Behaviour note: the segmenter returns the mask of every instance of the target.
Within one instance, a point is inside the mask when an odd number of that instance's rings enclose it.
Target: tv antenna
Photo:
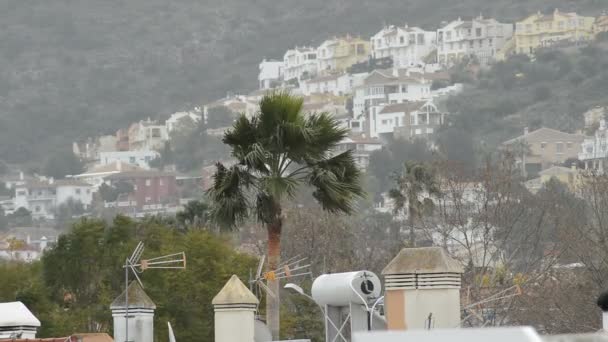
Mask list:
[[[184,252],[176,253],[149,259],[141,259],[144,249],[144,243],[140,241],[135,248],[131,256],[125,260],[123,267],[125,270],[125,342],[129,342],[128,335],[128,319],[129,301],[128,297],[129,275],[129,270],[132,272],[140,286],[145,288],[138,275],[149,269],[186,269],[186,257]]]
[[[265,283],[266,281],[271,280],[289,279],[302,276],[312,275],[309,269],[311,265],[306,263],[308,259],[307,257],[301,258],[298,256],[293,257],[279,264],[279,266],[275,269],[262,273],[265,261],[265,254],[260,259],[255,277],[250,277],[249,283],[251,292],[254,292],[254,285],[256,296],[260,297],[260,290],[262,290],[270,297],[275,298],[276,296]]]

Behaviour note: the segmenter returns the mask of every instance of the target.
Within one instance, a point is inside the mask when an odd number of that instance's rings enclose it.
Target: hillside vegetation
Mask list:
[[[527,126],[530,130],[546,127],[572,132],[583,129],[584,123],[583,113],[595,106],[603,106],[608,105],[606,94],[608,87],[608,44],[601,42],[580,49],[552,50],[539,53],[534,62],[525,56],[516,56],[504,62],[499,63],[489,70],[480,74],[477,80],[472,82],[464,93],[451,98],[448,102],[448,108],[452,114],[451,119],[452,125],[459,128],[467,134],[478,137],[482,147],[492,150],[501,142],[523,133],[523,128]]]
[[[605,3],[601,0],[392,0],[381,1],[361,0],[249,0],[198,1],[192,0],[55,0],[51,1],[5,0],[0,3],[0,138],[0,158],[10,162],[27,162],[37,159],[78,137],[111,132],[120,126],[141,118],[156,117],[222,96],[228,91],[252,90],[256,85],[257,63],[264,57],[281,57],[283,51],[297,44],[319,44],[325,37],[345,33],[371,35],[385,23],[421,25],[434,29],[441,21],[478,15],[495,16],[503,20],[515,20],[537,10],[549,11],[555,7],[589,13],[601,10]]]

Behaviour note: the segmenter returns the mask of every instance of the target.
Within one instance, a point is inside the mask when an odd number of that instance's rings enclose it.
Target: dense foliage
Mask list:
[[[79,137],[110,132],[134,120],[159,116],[198,105],[201,101],[222,97],[229,91],[240,91],[256,88],[257,63],[264,58],[281,58],[284,51],[295,45],[316,44],[333,35],[348,33],[369,36],[379,30],[383,23],[420,25],[433,30],[444,20],[475,16],[481,13],[512,21],[539,10],[550,11],[555,7],[565,10],[600,11],[605,5],[604,0],[536,0],[522,1],[502,0],[466,0],[458,1],[432,0],[388,0],[371,3],[363,0],[257,1],[254,6],[243,0],[228,0],[214,3],[188,0],[79,1],[63,0],[38,2],[34,1],[8,0],[0,2],[0,49],[4,52],[0,57],[0,158],[10,162],[22,162],[34,160]]]
[[[135,222],[123,217],[117,217],[111,225],[97,220],[85,220],[74,225],[71,232],[61,237],[56,246],[45,254],[42,261],[32,264],[11,263],[0,264],[0,302],[19,300],[24,302],[42,322],[39,337],[58,337],[84,331],[99,331],[111,333],[112,321],[109,305],[124,289],[124,273],[121,265],[139,240],[146,244],[144,258],[185,251],[188,259],[187,270],[150,270],[141,275],[147,293],[157,305],[155,316],[155,340],[167,340],[167,321],[172,323],[177,339],[184,341],[209,341],[213,339],[213,309],[210,302],[232,274],[237,274],[245,282],[250,267],[255,267],[255,259],[235,252],[225,241],[202,230],[191,231],[182,233],[152,219],[142,222]]]

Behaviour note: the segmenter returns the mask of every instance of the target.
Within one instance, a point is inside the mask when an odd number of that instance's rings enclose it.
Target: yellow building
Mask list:
[[[553,13],[548,15],[539,13],[532,15],[521,21],[516,23],[514,39],[515,43],[515,48],[514,52],[524,54],[533,54],[536,49],[553,45],[557,43],[574,43],[592,40],[594,39],[594,27],[595,17],[590,17],[582,16],[572,12],[561,12],[556,9]]]
[[[368,59],[371,51],[370,42],[357,37],[345,36],[346,37],[335,38],[327,40],[320,45],[317,49],[317,53],[318,69],[320,73],[325,74],[335,72],[342,72],[354,64],[364,61]]]
[[[596,18],[594,25],[594,34],[596,35],[603,32],[608,32],[608,14],[604,13]]]

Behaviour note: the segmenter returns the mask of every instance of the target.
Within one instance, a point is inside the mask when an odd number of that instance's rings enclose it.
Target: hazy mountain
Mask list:
[[[119,126],[140,118],[161,116],[223,95],[228,91],[250,90],[256,86],[257,64],[263,57],[280,58],[286,49],[295,45],[317,44],[327,37],[348,32],[368,37],[387,23],[421,25],[429,29],[437,27],[441,21],[482,14],[505,20],[515,20],[537,10],[550,11],[554,8],[591,12],[600,10],[604,0],[282,0],[224,0],[220,1],[196,0],[3,0],[0,4],[0,159],[16,162],[29,162],[61,146],[66,147],[75,138],[97,133],[111,132]]]

